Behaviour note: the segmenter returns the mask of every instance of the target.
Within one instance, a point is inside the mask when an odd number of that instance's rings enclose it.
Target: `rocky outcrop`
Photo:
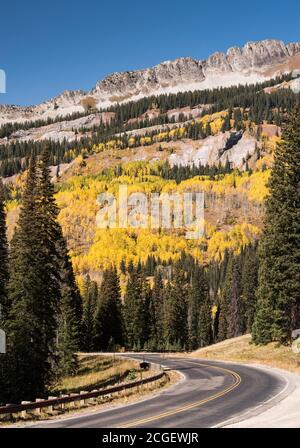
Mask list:
[[[104,79],[97,82],[96,86],[88,93],[81,90],[73,91],[66,91],[54,98],[39,105],[30,107],[0,106],[0,124],[9,121],[21,121],[65,115],[69,113],[84,111],[84,100],[88,97],[93,97],[98,108],[108,106],[116,102],[133,100],[149,95],[199,89],[261,81],[288,70],[284,63],[300,53],[300,43],[290,43],[286,45],[282,41],[274,40],[265,40],[256,42],[249,42],[242,48],[235,47],[229,48],[226,53],[216,52],[205,60],[200,61],[187,57],[161,63],[152,68],[111,74]],[[297,61],[298,66],[293,68],[300,68],[300,57]]]
[[[228,132],[208,137],[202,141],[199,141],[198,146],[196,149],[193,145],[186,143],[181,145],[181,149],[178,153],[174,153],[169,156],[169,161],[171,165],[188,166],[197,165],[217,165],[220,163],[224,166],[228,160],[233,168],[245,169],[245,161],[249,159],[255,152],[257,143],[256,139],[241,131],[237,132]]]
[[[103,80],[98,82],[90,94],[96,96],[99,101],[112,100],[114,96],[126,99],[131,97],[157,93],[171,88],[178,87],[184,90],[184,85],[188,90],[192,85],[196,85],[200,88],[203,81],[207,80],[212,73],[222,76],[222,74],[242,74],[245,78],[252,73],[263,74],[262,69],[271,66],[275,66],[280,63],[300,52],[300,43],[293,43],[286,45],[283,42],[275,40],[266,40],[264,41],[247,43],[242,49],[235,47],[229,49],[226,54],[219,52],[213,54],[206,60],[202,61],[198,61],[191,58],[181,58],[174,61],[170,61],[164,62],[150,69],[119,73],[112,74]]]
[[[11,134],[10,139],[21,142],[34,140],[35,141],[48,139],[61,142],[65,140],[69,142],[81,137],[80,130],[83,128],[89,130],[95,126],[99,126],[101,122],[106,123],[111,121],[115,115],[113,112],[103,112],[101,113],[96,113],[72,120],[64,120],[51,124],[39,127],[35,127],[25,130],[21,129]],[[7,138],[0,139],[0,145],[7,143]]]

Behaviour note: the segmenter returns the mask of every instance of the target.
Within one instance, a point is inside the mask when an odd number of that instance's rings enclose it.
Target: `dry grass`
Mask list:
[[[84,390],[91,390],[97,387],[102,387],[108,385],[112,385],[120,381],[124,381],[131,370],[135,370],[137,378],[139,378],[139,364],[135,361],[116,357],[115,360],[111,357],[105,356],[86,356],[86,355],[79,358],[80,365],[78,373],[74,376],[69,376],[62,379],[61,382],[53,387],[51,391],[56,394],[63,393],[75,393]]]
[[[198,350],[192,353],[190,356],[200,358],[215,359],[241,362],[244,363],[258,363],[287,370],[296,373],[300,373],[300,356],[292,352],[291,347],[289,346],[280,346],[275,343],[271,343],[265,346],[257,346],[251,343],[251,335],[245,335],[243,336],[227,340]]]
[[[87,403],[76,402],[65,405],[63,407],[57,406],[52,410],[43,410],[37,413],[28,411],[25,417],[20,414],[14,414],[12,421],[0,421],[0,426],[13,427],[26,426],[34,421],[39,420],[59,419],[64,418],[66,413],[73,415],[79,415],[90,412],[92,407],[93,411],[113,408],[119,405],[124,405],[145,399],[149,395],[156,395],[163,389],[167,388],[177,383],[183,376],[176,371],[168,371],[162,378],[144,385],[127,389],[112,395],[102,396],[92,399]],[[112,357],[97,355],[85,356],[80,359],[80,370],[76,376],[72,377],[67,377],[58,385],[53,390],[56,394],[59,392],[71,392],[84,389],[92,389],[91,385],[96,381],[101,381],[113,378],[121,372],[125,373],[134,370],[137,379],[141,379],[141,372],[143,378],[150,376],[158,372],[151,369],[142,372],[139,368],[139,361],[117,358],[114,363]],[[133,378],[130,375],[125,379],[132,382]]]
[[[67,406],[63,409],[56,409],[52,413],[30,414],[29,412],[25,419],[21,419],[20,416],[15,416],[15,420],[12,422],[0,422],[0,427],[25,427],[34,421],[39,420],[63,419],[68,414],[77,416],[100,410],[108,410],[120,405],[125,405],[139,401],[146,400],[149,395],[155,396],[157,394],[180,381],[182,377],[177,371],[168,371],[166,375],[157,381],[148,384],[141,387],[125,390],[120,394],[113,395],[112,397],[100,397],[87,404],[81,405],[77,402],[76,407],[72,407]]]

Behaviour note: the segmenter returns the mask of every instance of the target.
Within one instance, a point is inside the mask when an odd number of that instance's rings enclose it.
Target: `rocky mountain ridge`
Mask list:
[[[52,118],[86,110],[104,108],[115,103],[138,99],[146,96],[183,91],[202,89],[241,84],[260,82],[293,69],[300,69],[300,43],[286,43],[276,40],[264,40],[256,42],[249,42],[242,48],[235,47],[229,48],[226,53],[216,52],[205,60],[197,60],[187,57],[161,63],[151,68],[140,70],[114,73],[97,82],[95,87],[88,92],[80,90],[72,91],[66,91],[50,100],[35,106],[24,107],[0,105],[0,125],[7,122]]]

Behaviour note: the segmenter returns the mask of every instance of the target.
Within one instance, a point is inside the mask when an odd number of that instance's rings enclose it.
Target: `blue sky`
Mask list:
[[[7,78],[7,94],[0,94],[0,103],[15,104],[35,104],[54,96],[66,89],[81,89],[88,90],[93,87],[96,81],[115,71],[122,71],[152,66],[164,60],[168,60],[183,56],[189,56],[200,59],[205,58],[215,51],[224,51],[229,47],[235,45],[241,46],[248,41],[269,38],[281,39],[287,42],[300,40],[299,24],[300,20],[300,1],[294,0],[281,4],[267,0],[252,0],[248,2],[232,0],[197,0],[181,1],[175,0],[124,1],[118,0],[87,0],[83,1],[53,0],[49,2],[37,1],[9,0],[1,3],[0,10],[1,23],[0,28],[0,68],[5,70]]]

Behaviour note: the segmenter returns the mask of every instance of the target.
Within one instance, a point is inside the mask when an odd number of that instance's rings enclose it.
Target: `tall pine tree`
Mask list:
[[[240,261],[240,257],[233,257],[232,264],[231,283],[229,291],[230,296],[229,313],[228,319],[229,321],[229,325],[227,335],[228,338],[236,337],[241,335],[243,331],[243,305],[241,295],[241,284]]]
[[[211,323],[208,285],[203,268],[202,268],[197,265],[194,269],[192,274],[191,287],[189,290],[188,311],[189,348],[192,350],[208,344],[210,340],[210,327]]]
[[[57,371],[57,350],[56,343],[61,341],[61,319],[63,315],[67,337],[63,351],[64,355],[68,346],[68,364],[75,350],[79,348],[77,330],[81,320],[80,309],[80,302],[72,268],[60,227],[57,222],[58,210],[54,198],[54,191],[48,166],[48,155],[45,151],[38,166],[34,157],[31,159],[18,223],[11,243],[10,264],[10,278],[8,290],[8,314],[6,326],[7,330],[8,350],[5,369],[6,399],[10,401],[18,401],[22,399],[32,399],[43,395]],[[63,358],[59,348],[59,363]]]
[[[188,288],[184,272],[177,268],[174,274],[174,280],[169,285],[166,292],[165,311],[165,340],[169,347],[173,349],[186,349],[188,344],[188,327],[187,322],[188,302],[187,304]]]
[[[218,332],[217,337],[218,341],[222,341],[228,338],[228,333],[230,318],[231,291],[233,279],[232,275],[233,267],[233,255],[226,253],[226,268],[222,269],[222,277],[223,283],[221,283],[221,289],[218,306],[219,310],[218,317]]]
[[[58,336],[57,340],[58,358],[58,374],[70,375],[75,373],[78,367],[78,362],[76,353],[81,349],[83,343],[82,336],[82,299],[76,283],[71,261],[68,252],[65,240],[59,227],[57,245],[59,258],[60,270],[60,291],[61,295],[58,313]]]
[[[257,247],[257,243],[247,246],[245,250],[244,260],[242,268],[242,293],[245,313],[244,318],[244,331],[251,332],[252,327],[253,323],[256,304],[256,294],[258,278],[258,264]]]
[[[6,373],[7,381],[6,385],[7,399],[14,402],[23,399],[31,399],[41,396],[52,378],[53,370],[54,345],[56,333],[56,322],[57,300],[47,294],[53,289],[46,283],[49,277],[46,271],[48,267],[52,275],[52,269],[51,262],[48,257],[50,244],[44,238],[44,227],[40,212],[40,201],[36,161],[32,157],[30,164],[18,223],[11,244],[9,294],[9,316],[7,322],[7,333],[8,347]],[[46,247],[42,246],[46,242]]]
[[[150,338],[152,346],[159,350],[163,349],[164,343],[164,311],[163,307],[164,299],[164,286],[162,277],[161,273],[159,269],[155,271],[153,287],[151,291],[150,308]]]
[[[131,267],[129,277],[127,284],[124,300],[124,318],[128,347],[132,349],[142,349],[147,338],[146,337],[149,333],[148,311],[149,287],[144,275],[138,271],[137,267]]]
[[[257,306],[253,328],[253,340],[257,343],[267,343],[273,340],[286,344],[291,338],[291,332],[299,326],[300,288],[300,105],[291,113],[285,126],[282,135],[283,141],[277,145],[274,156],[274,164],[269,182],[269,188],[270,194],[266,201],[266,210],[264,232],[260,246],[259,256],[260,260],[258,296]]]
[[[8,244],[7,240],[6,217],[4,201],[4,197],[3,184],[1,179],[0,181],[0,315],[0,329],[3,325],[8,312],[7,294],[8,274]]]
[[[96,350],[107,350],[111,342],[115,345],[123,345],[123,331],[122,308],[120,287],[118,275],[115,266],[104,271],[103,278],[99,292],[99,302],[95,317],[95,329],[94,346]]]
[[[49,166],[49,155],[47,150],[44,150],[39,166],[40,168],[40,174],[38,184],[38,205],[39,219],[41,223],[41,231],[40,238],[42,242],[44,250],[44,258],[46,263],[43,277],[44,281],[44,288],[47,293],[49,305],[52,302],[54,307],[46,318],[45,328],[54,326],[57,327],[58,360],[58,368],[56,373],[63,374],[73,374],[77,366],[77,359],[75,353],[80,349],[81,341],[82,301],[76,284],[72,266],[68,253],[67,246],[60,226],[57,221],[58,209],[54,197],[54,187],[51,179]],[[51,318],[56,320],[51,324]]]
[[[6,323],[8,315],[7,284],[8,286],[8,247],[6,231],[6,216],[4,202],[3,185],[1,180],[0,183],[0,329],[5,331]],[[3,393],[6,387],[4,373],[5,375],[5,363],[4,356],[3,353],[0,357],[0,404],[4,398]]]
[[[95,317],[96,309],[98,301],[98,286],[96,282],[91,280],[89,274],[84,281],[82,296],[83,296],[83,320],[82,324],[83,338],[83,342],[82,347],[84,351],[89,352],[93,351],[94,347],[95,327]]]

